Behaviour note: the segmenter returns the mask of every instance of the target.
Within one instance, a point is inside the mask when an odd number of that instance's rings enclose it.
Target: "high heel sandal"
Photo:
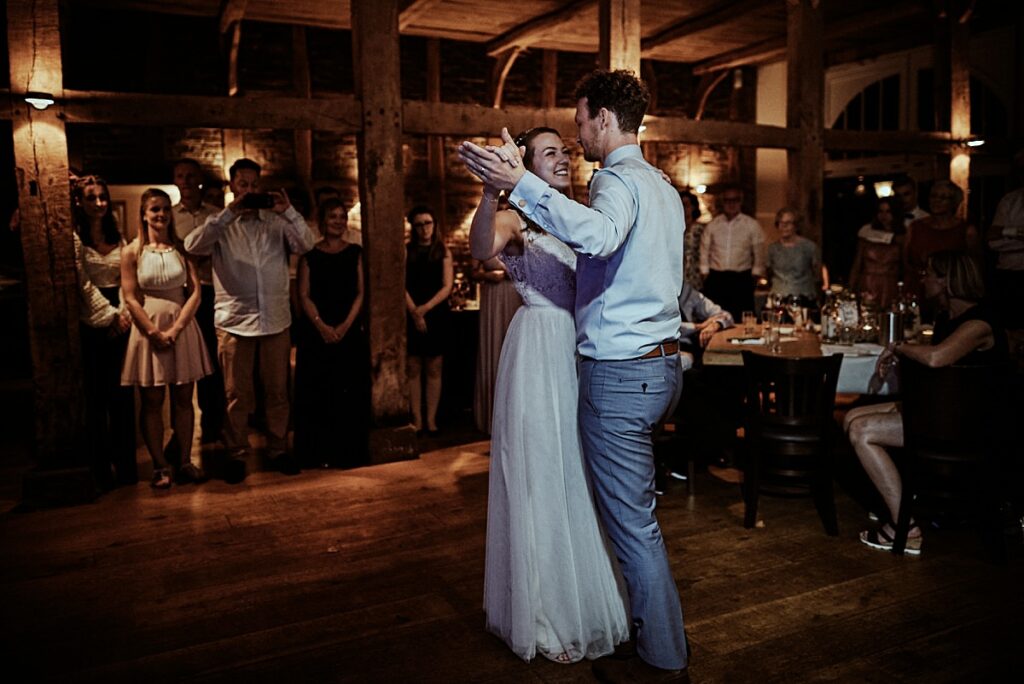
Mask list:
[[[154,470],[151,486],[156,489],[167,489],[171,487],[172,481],[170,469],[166,468]]]

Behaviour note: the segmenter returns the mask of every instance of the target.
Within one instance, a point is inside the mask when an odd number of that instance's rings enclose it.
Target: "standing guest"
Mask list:
[[[822,275],[822,266],[819,246],[816,243],[798,234],[800,221],[798,213],[789,208],[782,208],[776,214],[775,223],[780,239],[768,246],[766,257],[766,268],[770,278],[772,294],[783,297],[795,297],[800,306],[817,307],[817,296]]]
[[[190,159],[181,159],[173,166],[173,180],[180,193],[180,201],[172,207],[174,231],[179,242],[205,223],[208,218],[217,212],[217,208],[203,202],[203,192],[200,187],[203,176],[202,169],[197,161]],[[212,372],[197,382],[197,395],[200,412],[201,442],[205,445],[222,439],[225,405],[223,377],[215,362]],[[214,324],[214,290],[211,257],[197,257],[194,261],[199,275],[201,294],[200,302],[195,317],[208,350],[216,349],[216,330]]]
[[[909,291],[922,298],[924,294],[922,280],[929,255],[943,251],[974,253],[978,247],[978,235],[975,227],[958,217],[957,211],[964,198],[963,190],[947,179],[934,182],[929,195],[929,205],[932,215],[912,222],[908,228],[904,252],[904,272]]]
[[[362,247],[346,242],[347,211],[340,199],[331,198],[319,203],[317,221],[324,238],[300,260],[298,270],[298,290],[304,317],[300,323],[296,354],[294,432],[295,455],[304,466],[351,467],[365,464],[367,458],[370,393],[369,352],[360,317],[363,299]]]
[[[902,214],[902,206],[897,196],[879,198],[875,217],[872,222],[864,225],[858,232],[858,243],[849,279],[851,289],[858,293],[867,293],[884,310],[888,310],[898,294],[898,282],[902,280],[903,242],[906,230],[904,222],[899,218]]]
[[[595,660],[593,671],[601,682],[688,681],[688,660],[681,605],[659,525],[655,515],[653,430],[669,411],[678,394],[680,378],[678,338],[681,323],[677,298],[682,289],[683,208],[677,193],[644,158],[636,136],[649,101],[649,90],[632,72],[596,70],[583,78],[576,88],[578,137],[587,161],[602,162],[590,183],[590,208],[573,201],[524,168],[517,146],[505,130],[501,133],[505,144],[497,150],[484,150],[465,141],[459,151],[471,170],[493,189],[510,191],[510,204],[577,252],[576,295],[577,348],[580,356],[579,389],[580,433],[596,502],[627,584],[637,648],[635,657]]]
[[[896,178],[893,183],[894,196],[898,198],[902,206],[903,212],[902,217],[897,217],[903,221],[904,227],[908,227],[914,221],[928,217],[930,215],[918,206],[918,195],[917,184],[911,177],[904,175]]]
[[[692,192],[686,190],[678,192],[683,205],[686,222],[684,237],[684,279],[699,291],[703,286],[703,279],[700,269],[700,247],[702,236],[706,228],[706,224],[700,222],[701,212],[698,197]]]
[[[223,209],[225,204],[224,197],[224,182],[218,178],[207,177],[203,180],[201,188],[203,204],[219,209]]]
[[[92,303],[80,329],[86,399],[85,411],[91,467],[98,487],[104,490],[119,484],[135,484],[138,480],[136,459],[134,401],[132,390],[120,386],[120,376],[130,329],[130,319],[123,309],[120,266],[124,242],[111,210],[109,190],[105,181],[95,176],[85,176],[75,182],[72,195],[76,233],[81,246],[79,263],[82,274],[83,295]],[[97,288],[102,299],[96,297]]]
[[[244,157],[235,162],[229,171],[233,202],[186,237],[185,248],[189,253],[201,256],[212,255],[219,362],[224,376],[227,405],[224,438],[231,455],[226,478],[233,483],[245,479],[245,457],[248,451],[247,420],[256,403],[254,376],[258,374],[266,413],[268,453],[279,469],[290,474],[298,472],[296,462],[287,456],[287,436],[289,405],[287,385],[290,356],[290,326],[288,250],[304,255],[315,243],[314,234],[290,202],[284,190],[260,193],[260,165]],[[254,208],[271,203],[271,209]]]
[[[414,425],[417,432],[426,430],[429,435],[438,434],[437,413],[441,394],[443,354],[449,325],[449,309],[448,298],[454,282],[452,254],[443,241],[432,208],[420,205],[412,208],[406,217],[411,227],[411,238],[406,250],[406,289],[405,298],[408,315],[408,379],[410,390]],[[423,413],[424,367],[425,371],[426,408],[425,423]]]
[[[121,271],[126,303],[135,324],[131,333],[121,378],[121,385],[138,387],[142,401],[141,421],[144,440],[153,462],[152,487],[165,489],[171,486],[172,472],[164,453],[162,408],[167,387],[170,391],[174,432],[178,449],[179,481],[200,482],[206,479],[204,472],[190,461],[194,420],[192,400],[194,384],[213,370],[195,315],[200,306],[201,290],[197,266],[185,257],[181,243],[174,230],[174,214],[169,196],[160,189],[147,189],[141,197],[139,237],[122,253]]]
[[[737,186],[728,186],[721,195],[722,212],[709,223],[702,236],[699,259],[700,271],[704,279],[704,293],[738,319],[743,310],[753,311],[755,278],[765,275],[763,248],[764,238],[761,226],[754,218],[741,212],[743,197],[742,191]]]
[[[501,350],[506,332],[514,314],[523,302],[511,280],[508,271],[497,257],[484,260],[476,260],[471,277],[480,284],[480,312],[478,334],[478,348],[474,389],[474,416],[477,430],[490,435],[495,384]]]
[[[1008,329],[1017,330],[1024,328],[1024,186],[1006,194],[1000,201],[987,235],[988,245],[996,255],[994,278],[996,303]],[[1015,165],[1018,173],[1024,173],[1024,148],[1015,157]]]

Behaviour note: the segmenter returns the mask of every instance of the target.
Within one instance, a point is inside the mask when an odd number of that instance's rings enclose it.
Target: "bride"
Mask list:
[[[517,656],[529,661],[538,653],[557,662],[569,663],[612,653],[616,644],[629,639],[625,588],[597,518],[585,472],[577,421],[576,331],[574,321],[576,255],[567,246],[513,210],[497,211],[498,192],[486,184],[470,230],[472,257],[483,260],[499,255],[524,303],[510,323],[501,353],[495,390],[490,464],[484,594],[487,629],[502,638]],[[525,150],[523,161],[528,169],[565,195],[571,192],[568,151],[556,129],[536,127],[517,137],[516,144]]]

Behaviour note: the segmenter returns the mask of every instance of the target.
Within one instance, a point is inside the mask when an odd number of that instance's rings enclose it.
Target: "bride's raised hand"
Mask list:
[[[503,127],[502,134],[503,144],[499,146],[488,145],[486,149],[495,154],[512,168],[517,168],[522,162],[525,151],[525,147],[518,147],[515,143],[508,131],[507,127]]]

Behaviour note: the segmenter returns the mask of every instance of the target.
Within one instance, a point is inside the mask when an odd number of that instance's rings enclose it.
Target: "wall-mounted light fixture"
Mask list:
[[[695,188],[696,193],[699,194],[705,194],[707,191],[707,185],[705,184],[698,184]]]
[[[983,139],[971,139],[963,142],[962,144],[968,147],[976,148],[984,145],[986,141]]]
[[[891,181],[882,181],[874,182],[873,186],[877,197],[882,198],[893,196],[894,193],[893,188],[893,182]]]
[[[24,100],[33,107],[38,110],[44,110],[55,103],[54,97],[49,93],[34,91],[25,93]]]

